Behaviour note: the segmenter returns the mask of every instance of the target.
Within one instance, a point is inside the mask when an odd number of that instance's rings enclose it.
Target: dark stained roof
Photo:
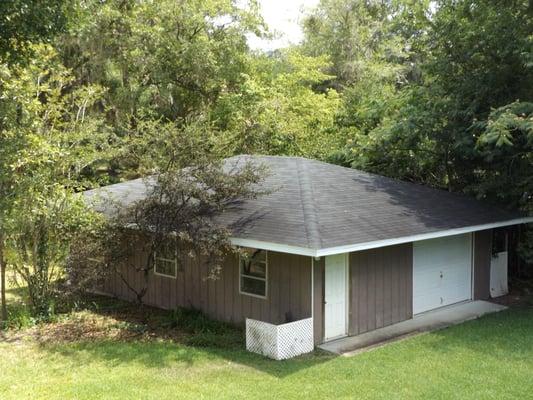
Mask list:
[[[232,227],[235,238],[252,240],[315,250],[393,239],[514,220],[525,216],[521,214],[509,212],[462,195],[435,189],[417,184],[405,182],[313,160],[296,157],[264,156],[237,156],[226,160],[226,166],[242,165],[246,160],[266,165],[270,171],[263,185],[273,192],[256,200],[246,202],[220,216],[221,223]],[[146,194],[146,180],[138,179],[86,192],[88,199],[98,193],[109,196],[124,205],[141,198]]]

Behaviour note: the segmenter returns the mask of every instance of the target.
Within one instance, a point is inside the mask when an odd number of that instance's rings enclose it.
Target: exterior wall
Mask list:
[[[492,251],[492,229],[475,232],[473,238],[474,239],[473,260],[474,264],[473,281],[474,288],[473,293],[474,300],[484,300],[490,298],[490,274]]]
[[[206,279],[209,272],[206,264],[190,259],[179,269],[177,279],[158,276],[150,272],[149,288],[144,300],[147,304],[162,308],[190,307],[199,309],[215,319],[241,325],[247,317],[275,324],[306,318],[313,317],[314,344],[322,344],[324,336],[324,294],[325,256],[315,261],[310,257],[273,252],[269,252],[267,300],[239,294],[238,260],[236,256],[228,257],[217,280]],[[413,270],[413,252],[412,243],[398,245],[350,253],[349,258],[349,298],[348,335],[356,335],[412,318]],[[474,233],[473,261],[474,265],[474,300],[490,298],[490,271],[492,230],[487,230]],[[134,300],[134,296],[117,275],[106,281],[103,291],[126,300]],[[141,254],[137,254],[133,259],[126,263],[122,270],[129,283],[136,288],[141,287],[142,276],[130,267],[145,262]]]
[[[320,257],[322,258],[313,260],[314,275],[313,276],[313,312],[314,334],[314,339],[315,345],[322,343],[324,339],[324,293],[325,285],[324,287],[325,267],[325,257]]]
[[[209,271],[206,264],[195,260],[188,260],[178,270],[176,279],[161,276],[150,273],[148,290],[144,299],[145,303],[159,308],[170,309],[181,307],[193,308],[201,310],[214,319],[242,325],[247,317],[275,324],[311,317],[311,257],[272,252],[269,252],[267,299],[261,299],[239,293],[238,257],[234,255],[228,257],[217,280],[207,279]],[[116,274],[109,279],[103,287],[103,291],[125,300],[134,300],[134,295]],[[142,275],[134,270],[131,265],[140,265],[146,258],[138,254],[129,262],[125,262],[122,271],[131,285],[136,288],[142,287]]]
[[[412,318],[412,300],[413,286],[412,274],[413,256],[412,243],[404,244],[350,253],[349,262],[349,335],[356,335]]]

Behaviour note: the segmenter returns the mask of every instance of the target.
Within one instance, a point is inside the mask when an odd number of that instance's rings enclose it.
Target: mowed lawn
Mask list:
[[[433,333],[420,335],[351,357],[336,357],[320,352],[284,362],[271,361],[238,348],[230,350],[186,346],[170,340],[129,341],[115,340],[78,341],[59,344],[40,342],[37,338],[0,341],[0,399],[203,399],[301,398],[310,399],[338,398],[381,399],[518,399],[533,398],[533,308],[520,308],[506,311]]]

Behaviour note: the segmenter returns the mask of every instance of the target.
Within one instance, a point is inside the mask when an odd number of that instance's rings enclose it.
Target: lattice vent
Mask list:
[[[250,319],[246,319],[246,344],[247,350],[278,360],[291,358],[312,351],[314,347],[313,338],[313,318],[309,318],[279,325],[275,325],[261,321]]]

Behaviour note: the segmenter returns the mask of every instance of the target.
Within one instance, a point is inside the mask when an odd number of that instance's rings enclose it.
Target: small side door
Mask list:
[[[346,317],[347,297],[347,254],[340,254],[325,257],[325,315],[324,319],[325,327],[325,341],[340,337],[345,336],[347,332],[347,321]]]

